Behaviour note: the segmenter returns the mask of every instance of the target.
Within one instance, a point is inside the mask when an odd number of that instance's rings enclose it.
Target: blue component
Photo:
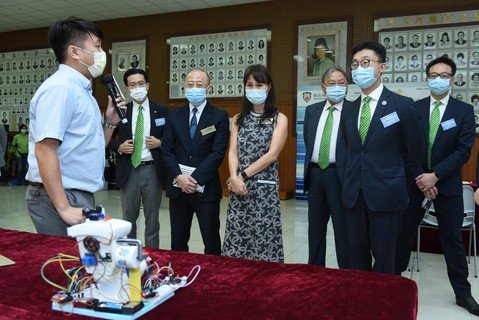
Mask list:
[[[94,266],[98,263],[97,262],[95,255],[91,254],[85,254],[82,258],[82,263],[83,265],[88,267],[89,266]]]

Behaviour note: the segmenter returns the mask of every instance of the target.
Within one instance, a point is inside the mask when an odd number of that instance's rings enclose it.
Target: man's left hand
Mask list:
[[[424,192],[430,189],[435,186],[435,185],[439,179],[437,177],[434,172],[430,173],[426,173],[422,174],[415,178],[416,182],[416,183],[419,189]]]
[[[157,137],[151,136],[145,136],[145,143],[147,148],[150,149],[159,148],[161,145],[161,140],[156,138]]]
[[[117,125],[121,120],[117,113],[116,108],[110,96],[108,96],[108,104],[107,109],[105,114],[105,118],[106,122],[112,125]],[[119,95],[117,95],[116,101],[119,107],[125,111],[126,113],[127,108],[126,103],[123,98]]]

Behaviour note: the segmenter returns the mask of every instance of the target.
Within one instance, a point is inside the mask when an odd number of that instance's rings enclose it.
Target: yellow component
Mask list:
[[[129,269],[130,301],[133,302],[140,302],[142,301],[141,292],[141,272],[140,268],[131,268]]]

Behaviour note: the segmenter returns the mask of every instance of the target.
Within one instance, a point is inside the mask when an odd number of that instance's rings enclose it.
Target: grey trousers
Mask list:
[[[159,248],[159,232],[160,228],[159,219],[159,213],[162,197],[162,185],[158,178],[155,165],[149,165],[145,166],[141,165],[131,170],[128,181],[124,187],[120,189],[121,197],[121,202],[123,213],[123,219],[132,223],[132,227],[129,238],[137,238],[137,229],[136,222],[139,216],[140,206],[142,202],[145,219],[145,241],[144,246],[152,248]]]
[[[28,185],[26,194],[27,208],[32,221],[36,229],[37,233],[44,234],[62,236],[67,236],[67,227],[70,227],[61,218],[56,210],[45,189],[42,185],[34,186]],[[69,202],[72,207],[87,208],[93,209],[95,206],[95,202],[93,193],[91,193],[74,189],[67,189],[65,192]]]

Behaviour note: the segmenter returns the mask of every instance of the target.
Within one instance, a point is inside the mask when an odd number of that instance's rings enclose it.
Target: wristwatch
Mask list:
[[[250,179],[249,178],[245,171],[241,171],[240,173],[243,179],[244,180]]]

